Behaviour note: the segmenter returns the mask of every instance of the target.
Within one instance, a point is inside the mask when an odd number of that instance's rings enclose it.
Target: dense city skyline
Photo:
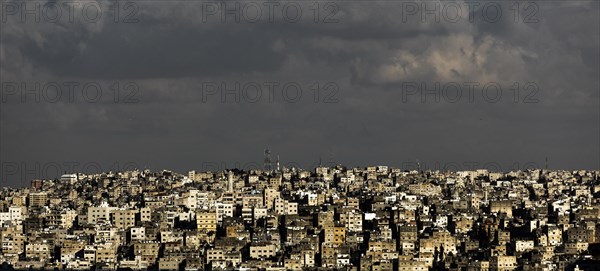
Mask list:
[[[366,168],[372,166],[385,166],[403,171],[444,172],[453,172],[477,170],[488,170],[492,172],[503,173],[533,170],[561,170],[565,171],[596,170],[592,168],[578,168],[566,169],[553,167],[550,160],[546,158],[539,161],[517,161],[507,164],[501,164],[497,162],[461,161],[430,162],[421,160],[417,158],[411,161],[404,161],[400,165],[380,164],[358,165],[347,165],[334,161],[331,156],[327,159],[319,158],[309,163],[304,164],[293,161],[280,160],[280,154],[269,156],[270,166],[265,163],[266,155],[260,160],[245,162],[217,161],[206,161],[198,163],[195,167],[181,170],[157,166],[151,167],[133,161],[117,162],[107,165],[103,165],[97,162],[57,162],[24,164],[4,162],[3,179],[8,182],[4,186],[17,188],[29,185],[32,180],[36,179],[45,180],[59,179],[61,175],[68,173],[97,174],[107,172],[123,172],[133,170],[149,170],[153,171],[166,170],[182,173],[192,170],[200,172],[220,172],[230,170],[241,170],[245,171],[258,170],[264,170],[268,167],[275,169],[277,164],[282,169],[310,170],[322,166],[332,167],[339,166],[350,168]]]
[[[254,271],[600,271],[600,0],[585,0],[181,0],[0,0],[0,270]]]
[[[600,171],[560,171],[543,169],[498,173],[482,170],[451,172],[405,171],[385,166],[360,168],[318,167],[311,171],[276,168],[270,170],[203,172],[192,171],[182,174],[165,170],[157,172],[135,170],[115,173],[87,174],[65,174],[56,180],[34,180],[24,189],[0,189],[0,263],[17,269],[122,270],[257,270],[280,271],[294,270],[413,271],[440,270],[494,271],[531,270],[594,270],[600,263],[600,204]]]

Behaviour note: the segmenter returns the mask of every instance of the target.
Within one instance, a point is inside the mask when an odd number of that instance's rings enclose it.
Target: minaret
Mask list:
[[[227,188],[228,192],[233,192],[234,190],[234,176],[232,171],[229,171],[227,177]]]
[[[276,165],[276,169],[278,173],[280,170],[280,159],[278,154],[277,156]]]

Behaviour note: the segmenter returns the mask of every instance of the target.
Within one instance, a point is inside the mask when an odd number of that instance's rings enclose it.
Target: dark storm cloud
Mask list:
[[[314,166],[319,159],[351,165],[384,164],[399,166],[418,159],[429,168],[452,163],[501,164],[503,170],[512,170],[533,161],[541,166],[546,155],[555,168],[598,168],[599,130],[599,2],[536,2],[535,22],[523,22],[528,15],[522,5],[520,15],[515,17],[510,3],[498,2],[504,15],[495,22],[484,21],[484,2],[469,12],[465,7],[460,20],[452,21],[442,15],[439,22],[418,12],[408,16],[405,9],[413,2],[369,1],[334,2],[338,8],[335,22],[323,23],[322,13],[315,24],[310,2],[299,2],[304,14],[298,22],[288,22],[277,16],[273,22],[221,22],[218,16],[203,20],[203,2],[178,1],[137,2],[139,23],[112,23],[110,11],[97,23],[75,22],[46,23],[22,22],[12,16],[2,25],[2,47],[0,57],[3,82],[26,82],[30,88],[34,82],[99,82],[102,86],[103,99],[94,103],[80,97],[74,101],[42,102],[21,102],[15,94],[2,103],[2,161],[30,165],[75,161],[100,163],[105,169],[116,163],[123,164],[131,162],[154,169],[201,170],[208,162],[227,167],[261,164],[263,148],[268,146],[288,164]],[[465,94],[456,102],[417,93],[406,94],[406,83],[424,84],[426,89],[474,81],[481,84],[472,102]],[[239,102],[219,92],[206,95],[206,82],[233,89],[236,84],[256,83],[263,86],[261,99],[252,102],[242,95]],[[501,100],[493,103],[481,95],[481,86],[494,82],[503,89]],[[120,89],[117,103],[111,86],[134,82],[138,89],[131,104],[123,101],[127,91]],[[302,88],[302,97],[297,101],[287,101],[280,87],[293,82]],[[2,181],[4,185],[20,185],[18,181],[37,177],[13,174]],[[265,82],[278,82],[273,101],[268,101]],[[315,83],[322,87],[329,82],[336,86],[336,92],[320,88],[318,97],[313,96]],[[536,91],[521,88],[528,82],[535,83]],[[516,99],[512,90],[516,82],[521,87]],[[41,171],[38,177],[54,177]],[[324,102],[329,93],[334,99]],[[104,8],[111,3],[99,2]]]
[[[251,29],[240,31],[209,30],[200,32],[190,26],[177,27],[156,31],[141,24],[135,24],[128,28],[114,27],[114,31],[107,30],[82,40],[75,34],[49,36],[45,47],[40,47],[32,39],[24,44],[23,53],[32,57],[34,61],[45,66],[60,76],[76,76],[92,78],[136,78],[181,77],[201,75],[218,75],[224,73],[249,72],[270,72],[280,66],[284,56],[276,53],[268,46],[272,38],[256,39],[257,33]],[[80,42],[85,43],[85,48],[81,50],[77,49]]]

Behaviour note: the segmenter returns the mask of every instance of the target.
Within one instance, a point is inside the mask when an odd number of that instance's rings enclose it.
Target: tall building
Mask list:
[[[232,171],[229,171],[227,177],[227,191],[229,192],[233,192],[234,190],[234,175]]]
[[[269,149],[268,148],[264,150],[264,170],[268,172],[272,170],[271,159],[271,153]]]
[[[196,213],[196,217],[197,227],[198,230],[215,231],[216,231],[217,227],[217,214],[215,210],[211,210],[213,211],[204,211]]]
[[[47,194],[46,192],[39,192],[37,193],[30,193],[29,196],[29,205],[30,207],[41,206],[45,206],[47,202],[48,199]]]

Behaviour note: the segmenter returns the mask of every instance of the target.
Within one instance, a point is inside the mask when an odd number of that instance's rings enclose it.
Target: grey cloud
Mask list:
[[[349,165],[386,164],[398,166],[419,159],[424,165],[435,167],[436,163],[495,162],[510,170],[515,163],[535,162],[540,165],[547,155],[553,168],[599,168],[599,102],[598,3],[581,1],[576,3],[539,2],[540,22],[527,24],[505,17],[499,22],[421,22],[417,16],[402,22],[400,1],[336,2],[340,7],[339,22],[330,24],[314,23],[308,12],[299,23],[239,23],[201,22],[199,2],[140,2],[140,23],[116,24],[105,21],[94,25],[83,23],[51,25],[13,22],[2,25],[1,73],[3,81],[69,81],[134,82],[140,87],[139,104],[112,103],[109,94],[100,103],[19,103],[15,98],[1,106],[2,142],[1,157],[3,162],[94,161],[104,165],[130,161],[157,169],[169,168],[181,171],[200,169],[206,161],[231,166],[250,163],[261,164],[263,148],[268,146],[287,163],[313,166],[319,158]],[[218,94],[203,102],[201,88],[204,82],[227,82],[298,82],[303,88],[303,99],[296,103],[285,102],[280,97],[274,102],[221,102]],[[500,103],[490,103],[477,96],[474,102],[420,102],[420,95],[413,95],[408,102],[403,101],[402,82],[416,82],[431,85],[466,81],[498,82],[504,90]],[[538,103],[513,102],[510,89],[516,81],[522,84],[530,81],[539,84]],[[310,87],[317,82],[335,82],[339,87],[335,103],[314,102]],[[2,184],[17,185],[19,177],[13,177]],[[503,10],[508,13],[511,8],[502,3]]]

